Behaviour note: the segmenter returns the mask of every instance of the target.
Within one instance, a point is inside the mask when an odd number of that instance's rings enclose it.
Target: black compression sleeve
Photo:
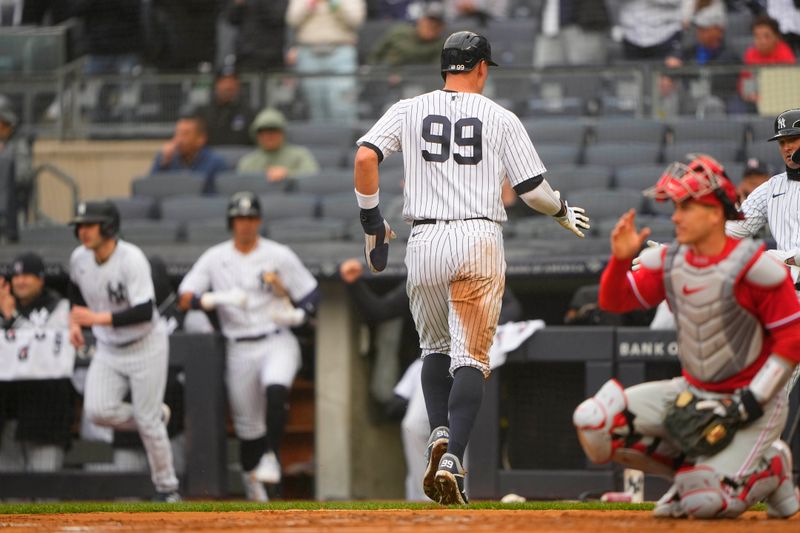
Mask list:
[[[70,281],[67,288],[67,297],[72,307],[73,306],[86,306],[86,303],[78,286],[74,282]]]
[[[149,321],[153,315],[153,304],[152,300],[148,300],[148,301],[118,312],[112,313],[112,326],[115,327],[126,326]]]
[[[519,196],[527,192],[531,191],[535,189],[542,183],[544,179],[544,175],[537,175],[537,176],[527,179],[516,185],[512,187]]]

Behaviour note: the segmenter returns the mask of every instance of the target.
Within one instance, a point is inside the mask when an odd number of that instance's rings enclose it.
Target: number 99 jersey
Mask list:
[[[408,221],[425,219],[458,220],[483,217],[498,222],[506,221],[506,215],[501,199],[502,180],[507,176],[513,186],[543,174],[546,170],[520,120],[511,112],[479,94],[438,90],[410,99],[396,102],[357,144],[375,150],[380,160],[397,151],[403,152],[405,175],[403,218]]]

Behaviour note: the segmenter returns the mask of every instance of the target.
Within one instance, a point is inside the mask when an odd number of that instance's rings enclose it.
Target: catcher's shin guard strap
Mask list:
[[[630,426],[625,414],[627,402],[623,387],[615,380],[610,380],[604,384],[595,396],[584,401],[576,409],[573,415],[573,422],[576,427],[579,440],[586,454],[592,462],[602,464],[611,460],[614,449],[612,432],[618,428]]]

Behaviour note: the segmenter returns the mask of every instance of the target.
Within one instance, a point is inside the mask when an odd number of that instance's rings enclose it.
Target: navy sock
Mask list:
[[[266,450],[267,439],[265,435],[257,439],[249,440],[240,439],[240,461],[243,472],[251,472],[258,464],[261,457]]]
[[[449,375],[450,357],[440,353],[433,353],[426,356],[423,360],[423,365],[421,375],[421,380],[431,431],[435,428],[441,426],[449,426],[448,417],[448,401],[453,381]]]
[[[267,429],[267,449],[279,456],[280,445],[283,437],[285,428],[288,418],[288,400],[289,392],[286,386],[280,385],[271,385],[266,389],[267,403],[266,421]]]
[[[463,463],[463,456],[476,418],[482,402],[484,387],[484,377],[483,372],[473,367],[460,367],[454,373],[452,389],[449,397],[450,437],[448,448],[448,453],[455,455]]]

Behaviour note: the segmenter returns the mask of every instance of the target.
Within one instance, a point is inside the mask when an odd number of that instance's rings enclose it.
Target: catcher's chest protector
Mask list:
[[[754,362],[759,355],[762,345],[763,331],[757,319],[740,305],[734,295],[735,284],[744,269],[759,249],[759,244],[747,238],[737,246],[728,257],[717,264],[705,267],[696,267],[686,263],[685,256],[688,248],[675,242],[667,250],[664,266],[664,281],[667,299],[676,319],[679,358],[683,367],[694,377],[705,382],[718,382],[733,376]]]

